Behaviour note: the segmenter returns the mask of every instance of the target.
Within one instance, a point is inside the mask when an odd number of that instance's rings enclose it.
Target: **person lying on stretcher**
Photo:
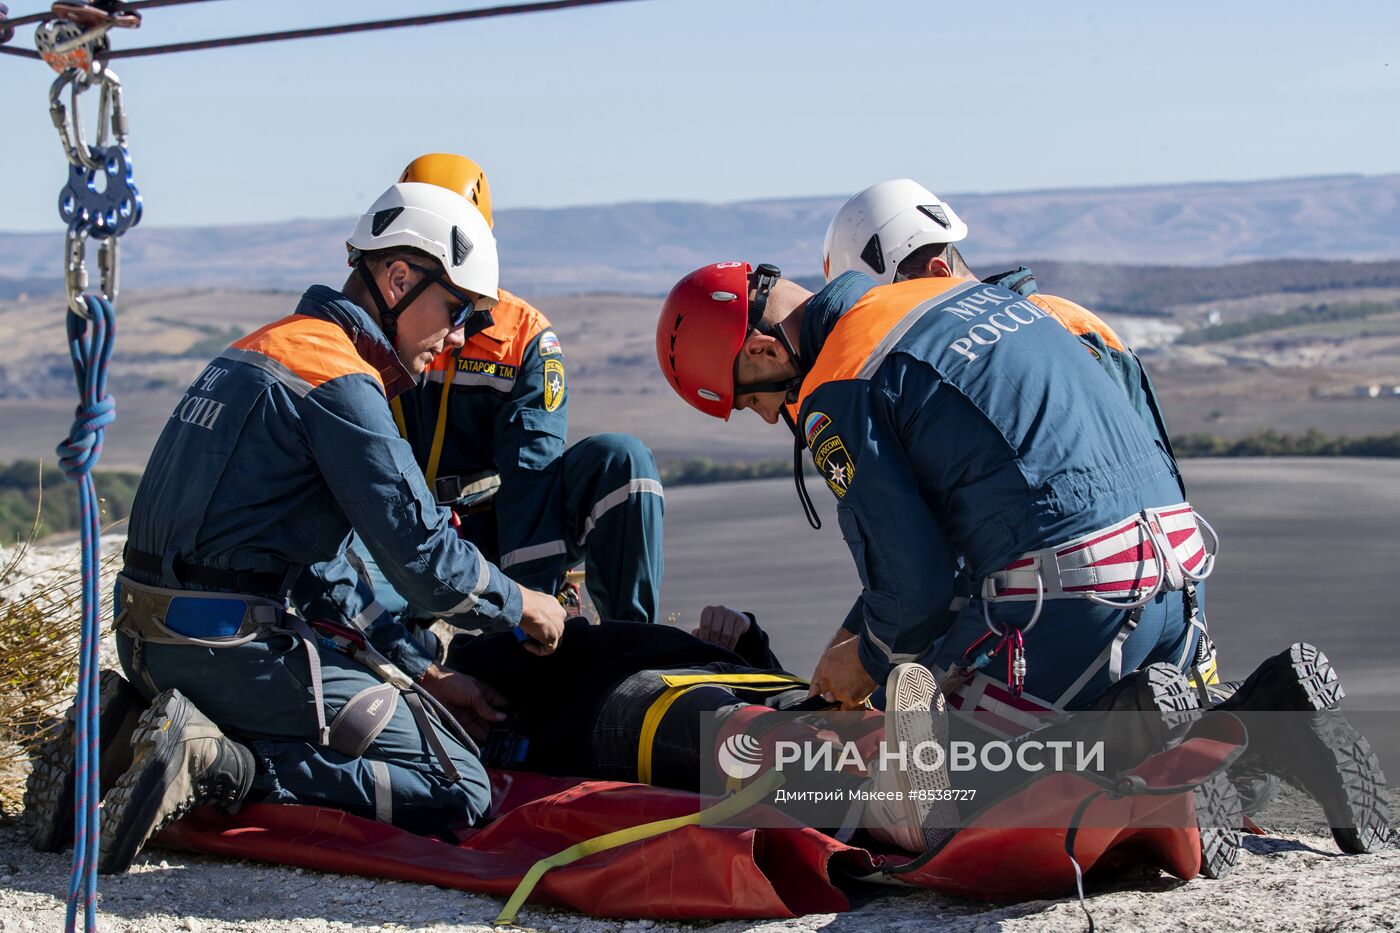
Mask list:
[[[694,635],[672,626],[622,623],[594,626],[579,618],[568,620],[558,651],[544,658],[527,652],[512,635],[458,636],[448,648],[445,666],[476,678],[490,689],[487,699],[503,709],[482,742],[485,765],[706,791],[740,784],[722,770],[719,744],[733,736],[752,735],[770,765],[774,741],[851,741],[862,747],[933,741],[947,747],[950,727],[933,672],[919,664],[898,665],[886,684],[886,710],[802,720],[797,711],[830,708],[801,679],[785,670],[753,616],[708,606]],[[1389,834],[1387,817],[1378,798],[1359,794],[1327,743],[1369,748],[1336,712],[1320,711],[1315,730],[1300,729],[1298,718],[1280,726],[1287,735],[1258,734],[1231,773],[1273,770],[1320,801],[1344,851],[1365,851]],[[952,835],[948,830],[1025,783],[1025,775],[978,772],[957,776],[958,793],[950,793],[945,769],[893,768],[848,773],[825,788],[892,791],[887,802],[871,802],[859,821],[881,844],[921,853]],[[1336,691],[1327,695],[1333,705],[1341,692],[1324,656],[1309,646],[1297,645],[1262,664],[1221,707],[1236,710],[1323,708],[1301,685],[1297,655],[1306,652]],[[1099,712],[1180,715],[1182,700],[1198,703],[1180,672],[1168,665],[1154,665],[1124,678],[1093,706]],[[1216,812],[1210,807],[1224,795],[1197,794],[1197,819],[1205,843],[1218,851],[1204,870],[1213,876],[1227,873],[1237,857],[1240,812]],[[1135,736],[1109,746],[1112,772],[1132,767],[1154,749],[1154,739]],[[1333,763],[1300,769],[1286,749],[1317,744],[1315,761]],[[952,722],[952,738],[977,732],[967,716]],[[1111,717],[1100,716],[1096,724],[1068,724],[1078,734],[1102,729]],[[1373,781],[1380,773],[1371,755],[1365,770]],[[823,727],[838,720],[839,737]]]

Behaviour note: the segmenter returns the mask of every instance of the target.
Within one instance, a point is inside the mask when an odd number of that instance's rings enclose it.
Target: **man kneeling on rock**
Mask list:
[[[466,825],[482,820],[490,806],[490,782],[458,718],[491,717],[491,694],[471,678],[439,667],[386,615],[342,648],[306,623],[333,598],[309,565],[340,558],[353,528],[397,590],[442,618],[465,613],[515,630],[541,655],[555,650],[566,614],[554,597],[516,584],[458,535],[447,510],[438,507],[392,417],[388,401],[411,386],[444,346],[461,347],[468,319],[497,300],[497,258],[493,235],[478,209],[461,194],[430,184],[399,183],[387,190],[360,220],[348,244],[353,271],[341,290],[311,286],[293,314],[236,341],[206,368],[181,399],[156,445],[133,504],[124,565],[114,592],[118,652],[126,681],[110,672],[104,680],[102,723],[106,777],[102,818],[100,872],[123,872],[149,838],[190,807],[212,803],[227,808],[246,800],[331,806],[418,832],[437,832],[448,815]],[[72,751],[60,737],[37,760],[26,794],[30,838],[39,848],[56,849],[71,835]]]

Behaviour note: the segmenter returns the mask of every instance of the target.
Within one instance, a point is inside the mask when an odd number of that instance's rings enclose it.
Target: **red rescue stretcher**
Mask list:
[[[1060,897],[1076,891],[1075,867],[1065,848],[1070,826],[1075,860],[1092,882],[1144,863],[1187,881],[1199,872],[1199,845],[1190,791],[1117,797],[1078,774],[1053,774],[995,805],[936,852],[918,858],[854,847],[807,827],[745,828],[732,819],[729,825],[693,825],[697,814],[716,804],[712,797],[645,785],[496,771],[491,773],[497,815],[483,828],[461,832],[455,845],[334,810],[308,806],[250,805],[231,818],[204,807],[165,830],[158,842],[169,847],[319,870],[439,885],[505,898],[521,887],[514,906],[523,900],[571,908],[597,917],[669,919],[784,918],[850,909],[845,888],[861,879],[891,881],[973,899],[1008,902]],[[1230,761],[1244,739],[1225,729],[1192,738],[1147,760],[1135,772],[1149,789],[1197,783]],[[620,836],[596,851],[547,870],[539,862],[610,833]],[[629,832],[663,821],[690,823],[635,839]]]

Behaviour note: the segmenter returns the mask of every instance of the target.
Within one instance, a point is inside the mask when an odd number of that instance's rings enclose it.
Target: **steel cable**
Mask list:
[[[103,59],[112,60],[319,37],[533,13],[547,12],[564,9],[629,2],[635,0],[542,0],[533,3],[514,4],[451,12],[283,31],[115,50],[104,54]],[[134,11],[142,6],[156,6],[198,2],[203,0],[147,0],[143,3],[138,1],[125,5]],[[39,59],[38,53],[31,50],[0,46],[0,54]],[[50,14],[37,14],[8,21],[11,26],[25,24],[50,17]]]

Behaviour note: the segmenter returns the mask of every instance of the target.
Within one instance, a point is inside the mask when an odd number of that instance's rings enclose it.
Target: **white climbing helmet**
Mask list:
[[[967,236],[968,228],[950,207],[925,187],[907,178],[876,183],[849,199],[838,212],[827,229],[823,250],[824,271],[828,281],[847,271],[858,271],[870,276],[880,284],[892,283],[899,263],[920,247],[929,244],[959,242]]]
[[[457,287],[482,296],[476,304],[477,310],[486,310],[497,301],[499,275],[496,242],[489,226],[479,209],[459,193],[434,184],[401,181],[385,191],[359,220],[347,243],[350,265],[357,264],[361,253],[396,247],[413,247],[437,259],[446,271],[445,278]]]

